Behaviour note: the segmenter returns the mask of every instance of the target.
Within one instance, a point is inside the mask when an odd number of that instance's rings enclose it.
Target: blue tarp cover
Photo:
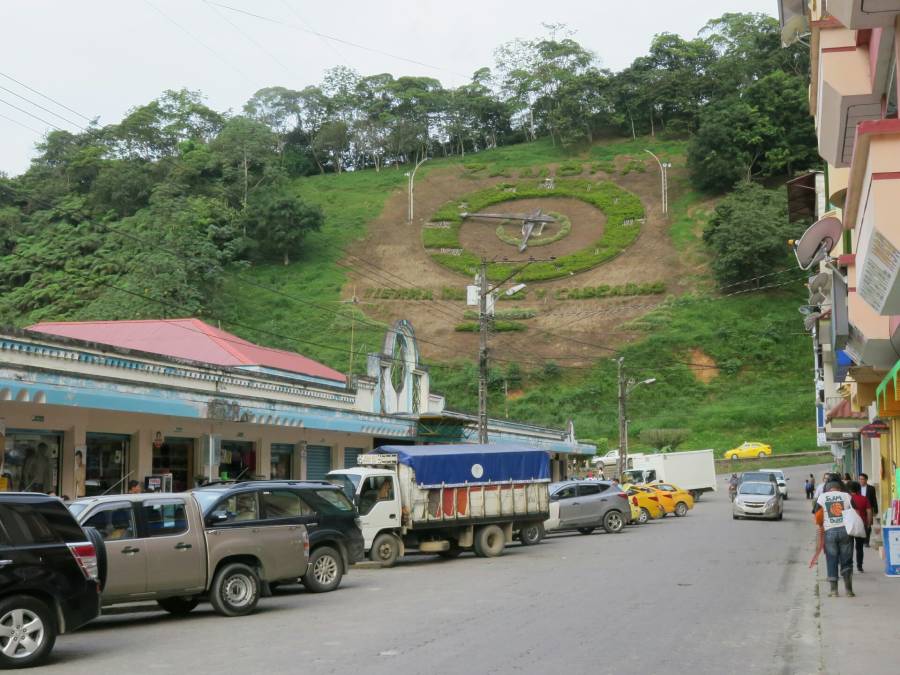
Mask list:
[[[375,453],[397,454],[399,462],[409,466],[414,470],[417,484],[423,487],[478,485],[494,482],[521,481],[550,481],[549,455],[545,450],[514,444],[480,445],[475,444],[457,445],[385,446],[374,449]]]

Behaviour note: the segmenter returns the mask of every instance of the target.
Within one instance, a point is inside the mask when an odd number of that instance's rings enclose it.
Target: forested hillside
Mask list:
[[[635,399],[647,425],[694,428],[696,443],[724,443],[728,435],[766,423],[782,428],[785,446],[803,446],[788,427],[806,412],[799,394],[806,343],[787,328],[797,302],[780,287],[745,297],[727,297],[747,281],[786,264],[783,195],[743,181],[770,183],[817,162],[812,124],[804,111],[809,63],[805,46],[782,49],[776,20],[760,15],[728,14],[709,22],[693,40],[662,32],[629,68],[612,73],[563,27],[552,27],[546,36],[497,46],[495,63],[478,70],[466,85],[449,88],[434,78],[357,73],[341,66],[327,72],[322,82],[297,90],[274,86],[256,91],[239,113],[210,110],[199,91],[170,91],[132,110],[117,124],[48,133],[27,173],[0,179],[0,322],[21,326],[40,320],[113,319],[197,315],[256,342],[295,349],[344,370],[361,367],[364,351],[377,347],[385,322],[348,298],[346,283],[356,264],[346,252],[381,212],[392,192],[406,185],[406,168],[428,156],[421,178],[451,169],[478,179],[554,175],[611,175],[646,169],[633,156],[650,147],[675,162],[671,240],[694,270],[674,299],[630,328],[634,335],[655,337],[625,348],[648,364],[671,369],[666,384]],[[491,392],[495,407],[509,405],[511,416],[557,424],[574,415],[582,433],[601,438],[614,434],[608,362],[604,359],[595,367],[551,363],[512,371],[498,364]],[[458,408],[472,404],[472,380],[466,366],[443,368],[452,357],[432,353],[434,380]],[[670,362],[696,348],[735,378],[736,385],[696,380],[691,364]],[[751,244],[735,244],[728,231],[746,231],[748,217],[765,218]],[[711,291],[712,279],[722,287],[720,314],[697,311]],[[714,211],[715,200],[733,189],[725,207]],[[619,349],[614,339],[600,335],[595,341]],[[780,396],[779,415],[765,416]],[[529,386],[541,382],[544,394],[531,393]],[[736,408],[758,394],[758,403]],[[519,393],[508,399],[509,381]]]

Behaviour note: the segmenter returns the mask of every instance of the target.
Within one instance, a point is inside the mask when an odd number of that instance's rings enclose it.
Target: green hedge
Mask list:
[[[549,245],[569,235],[572,226],[570,219],[562,214],[548,211],[548,215],[554,216],[561,223],[560,228],[555,235],[544,237],[533,237],[528,240],[528,247]],[[505,226],[502,224],[496,228],[496,234],[499,239],[504,242],[511,245],[518,246],[521,242],[521,238],[507,234],[505,230]]]
[[[664,282],[653,282],[640,284],[632,283],[616,286],[602,285],[594,287],[572,288],[564,288],[555,290],[555,299],[560,300],[575,300],[597,298],[665,294],[666,287]]]
[[[579,162],[567,162],[559,165],[555,175],[562,177],[580,175],[583,171],[583,165]]]
[[[513,279],[518,282],[539,281],[559,278],[589,269],[616,256],[637,239],[639,227],[636,221],[644,217],[643,207],[637,196],[607,181],[597,182],[584,179],[557,179],[554,189],[544,189],[540,181],[520,181],[515,183],[516,193],[507,192],[499,186],[469,193],[460,199],[445,203],[433,215],[431,220],[462,223],[459,204],[465,201],[468,212],[476,212],[494,204],[520,199],[554,197],[576,198],[594,206],[606,214],[607,220],[602,236],[594,243],[580,250],[552,261],[532,263]],[[473,253],[463,250],[460,256],[437,253],[430,254],[434,260],[448,268],[468,276],[476,273],[480,260]],[[488,266],[488,277],[493,280],[503,279],[510,273],[510,265],[494,263]],[[458,230],[452,228],[440,232],[455,232],[457,236],[452,245],[443,244],[442,248],[461,248],[458,239]],[[633,221],[633,225],[624,225],[625,220]],[[424,228],[423,233],[436,231]]]
[[[527,330],[527,325],[513,321],[494,321],[490,329],[494,332],[517,332]],[[454,331],[461,332],[470,332],[475,333],[479,332],[479,323],[475,321],[457,324]]]
[[[495,310],[495,319],[500,320],[508,320],[512,321],[521,320],[526,320],[534,318],[537,314],[536,310],[517,308],[501,310]],[[473,310],[467,310],[464,314],[464,319],[471,320],[478,320],[478,312]]]

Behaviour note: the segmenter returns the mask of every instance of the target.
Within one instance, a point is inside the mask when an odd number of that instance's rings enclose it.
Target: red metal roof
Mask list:
[[[826,415],[826,420],[830,421],[837,418],[844,419],[864,419],[868,417],[867,413],[861,411],[859,412],[853,411],[849,399],[843,399],[843,400],[831,408]]]
[[[294,352],[259,346],[227,332],[213,327],[196,318],[149,320],[66,322],[44,322],[27,327],[31,331],[165,356],[221,366],[237,367],[256,366],[343,383],[347,380],[343,374],[324,365]]]

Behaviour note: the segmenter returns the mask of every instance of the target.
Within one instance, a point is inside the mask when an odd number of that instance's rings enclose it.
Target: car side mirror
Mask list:
[[[559,496],[555,494],[550,496],[550,501],[557,501],[559,500]]]

